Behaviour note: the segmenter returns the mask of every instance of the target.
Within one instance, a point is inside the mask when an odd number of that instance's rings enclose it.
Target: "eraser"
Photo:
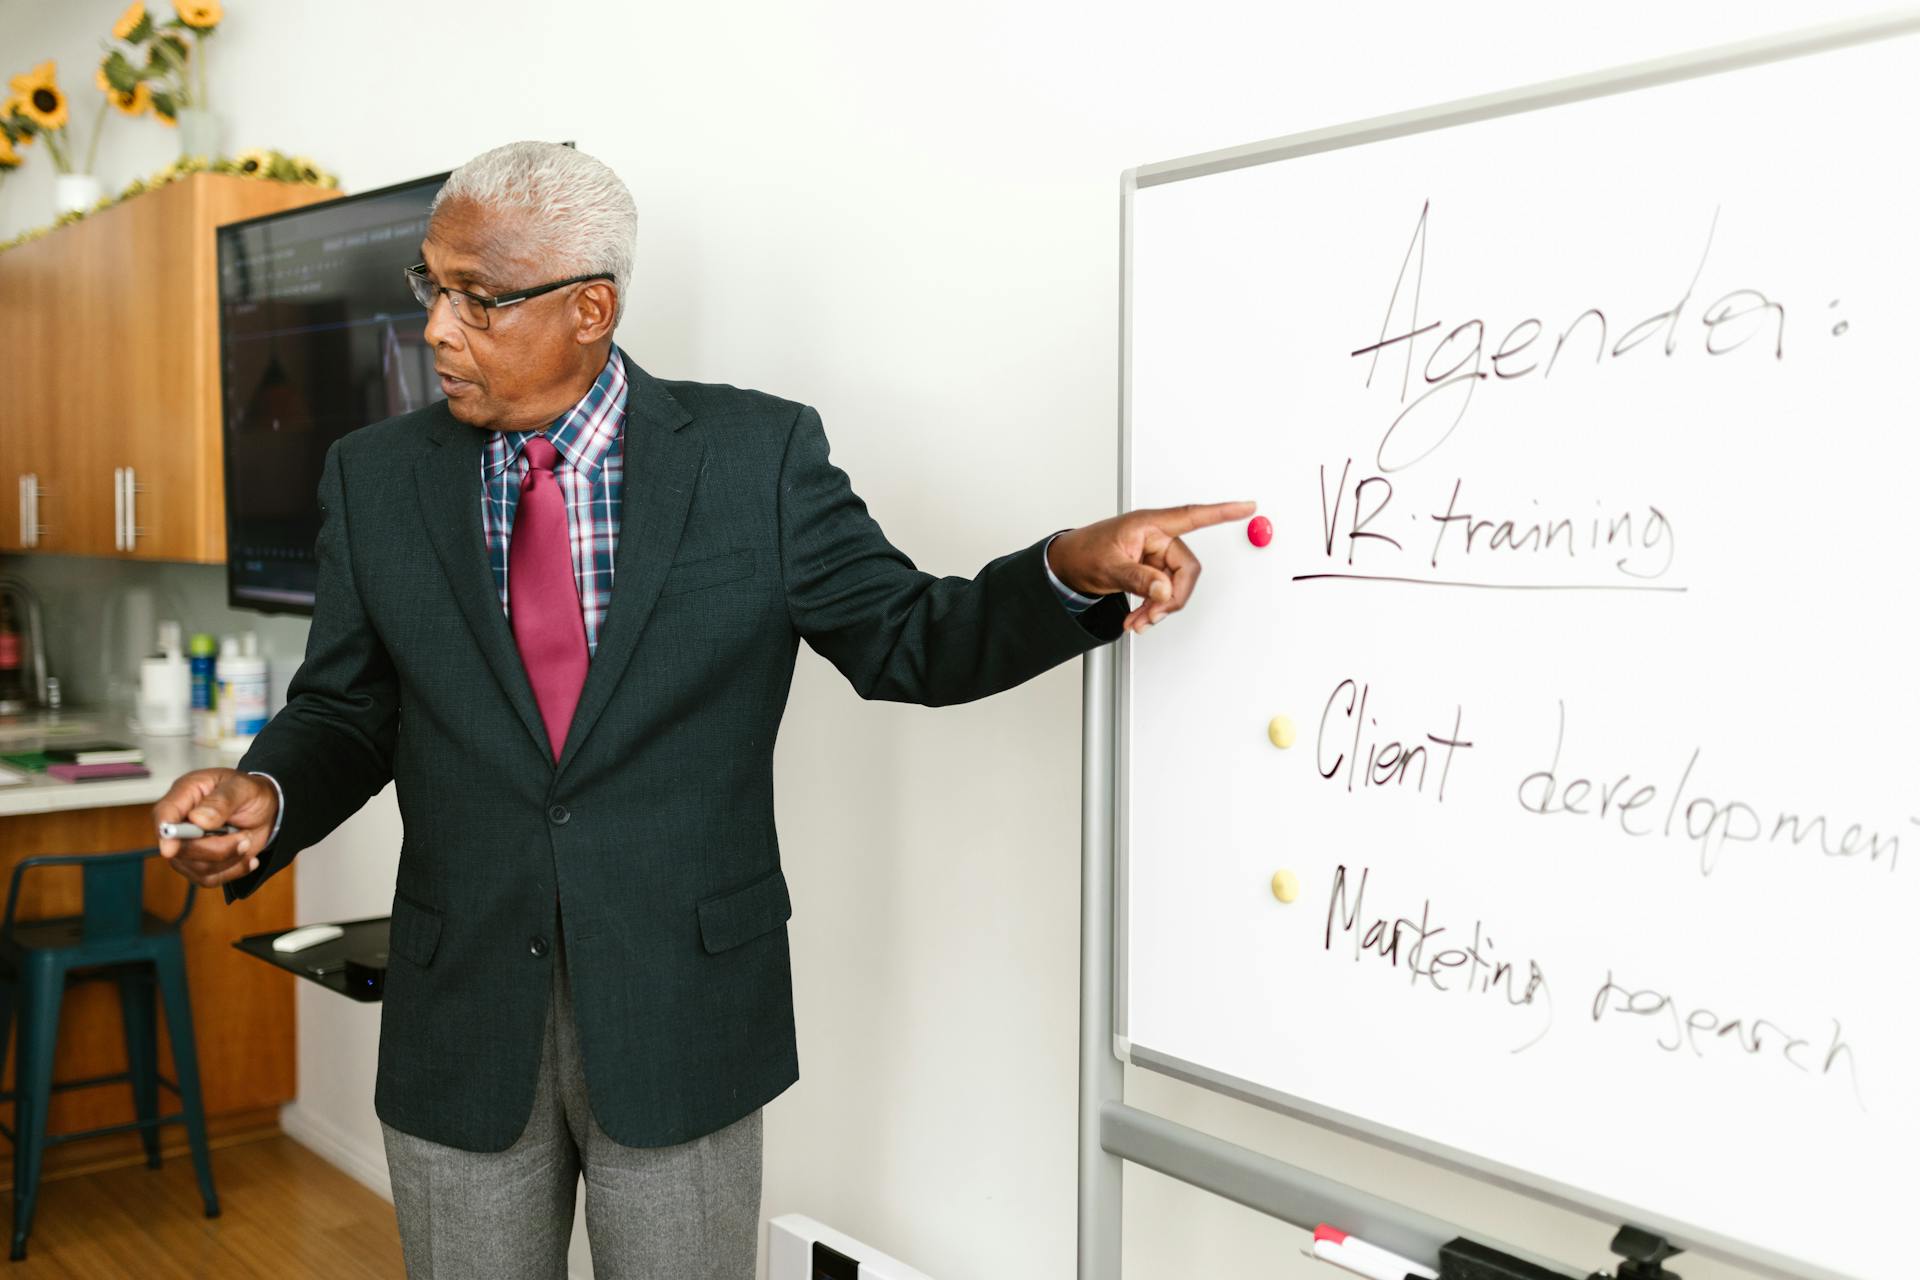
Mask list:
[[[1572,1276],[1512,1256],[1461,1236],[1442,1246],[1440,1256],[1442,1280],[1574,1280]]]

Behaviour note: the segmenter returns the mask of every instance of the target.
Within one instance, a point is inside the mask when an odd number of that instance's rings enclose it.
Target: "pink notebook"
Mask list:
[[[150,776],[150,771],[144,764],[132,763],[120,763],[85,765],[70,763],[57,763],[46,766],[46,773],[51,777],[71,781]]]

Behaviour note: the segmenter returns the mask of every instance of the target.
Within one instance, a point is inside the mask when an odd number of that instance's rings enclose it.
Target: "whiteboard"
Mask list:
[[[1909,978],[1920,905],[1915,477],[1920,477],[1920,191],[1910,127],[1920,116],[1920,38],[1910,33],[1430,130],[1328,132],[1264,160],[1151,166],[1126,192],[1123,498],[1126,509],[1253,497],[1273,527],[1264,549],[1234,526],[1191,537],[1206,572],[1183,614],[1120,645],[1117,812],[1122,858],[1118,1026],[1130,1058],[1789,1275],[1911,1276],[1920,1234],[1920,1020]],[[1301,884],[1291,905],[1269,887],[1282,868]],[[1297,731],[1284,751],[1267,734],[1277,714]]]

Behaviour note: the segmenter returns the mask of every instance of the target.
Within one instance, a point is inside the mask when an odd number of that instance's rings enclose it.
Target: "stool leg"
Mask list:
[[[59,1017],[65,984],[65,969],[49,957],[34,956],[22,973],[18,1055],[16,1069],[16,1109],[15,1176],[11,1259],[24,1260],[36,1204],[45,1139]]]
[[[0,1071],[3,1071],[12,1037],[12,1026],[16,1000],[15,979],[11,973],[0,975]]]
[[[18,999],[18,977],[10,971],[0,974],[0,1073],[3,1073],[12,1039],[13,1021]],[[16,1067],[15,1089],[12,1096],[15,1104],[15,1133],[19,1133],[18,1068]],[[13,1145],[16,1156],[19,1144],[17,1138]]]
[[[23,1177],[26,1137],[31,1128],[33,1112],[29,1086],[30,1070],[27,1057],[28,1038],[23,1027],[16,1039],[18,1047],[12,1096],[14,1141],[12,1145],[13,1213],[17,1221],[24,1185]],[[27,975],[22,972],[6,985],[10,1031],[13,1016],[25,1007]],[[15,1254],[13,1260],[19,1260],[21,1255]],[[0,1067],[4,1067],[4,1059],[0,1059]]]
[[[156,970],[193,1162],[205,1205],[206,1217],[219,1217],[220,1209],[213,1181],[208,1152],[205,1123],[183,953],[177,940],[156,955]]]
[[[158,1168],[161,1164],[159,1132],[153,1122],[158,1118],[157,1033],[153,980],[149,972],[123,972],[118,981],[131,1089],[136,1117],[146,1126],[140,1130],[149,1168]]]

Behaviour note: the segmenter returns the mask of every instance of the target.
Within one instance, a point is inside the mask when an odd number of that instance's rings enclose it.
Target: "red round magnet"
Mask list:
[[[1250,542],[1257,547],[1266,547],[1272,540],[1272,527],[1268,518],[1263,516],[1256,516],[1249,523],[1247,529],[1247,535]]]

